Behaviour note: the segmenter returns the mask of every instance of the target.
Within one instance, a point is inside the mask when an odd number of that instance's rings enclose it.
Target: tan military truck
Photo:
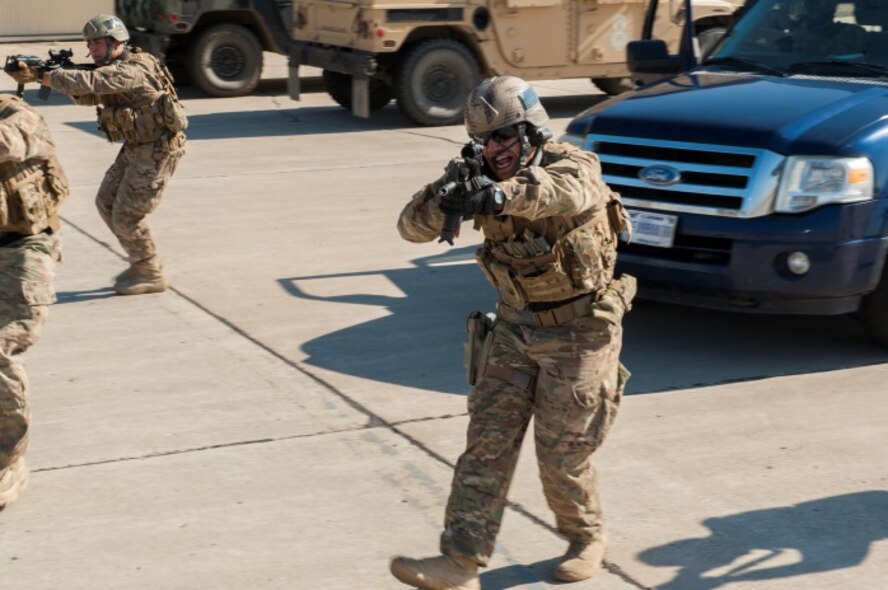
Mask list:
[[[261,76],[263,64],[263,51],[287,54],[289,50],[292,0],[115,0],[115,11],[130,31],[132,44],[150,52],[164,61],[172,70],[177,83],[192,82],[210,96],[225,97],[249,94],[256,88]]]
[[[304,65],[322,68],[325,85],[333,100],[363,118],[395,99],[400,109],[412,120],[423,125],[455,124],[461,120],[464,98],[484,75],[515,75],[528,80],[574,78],[589,78],[604,91],[613,94],[626,89],[625,45],[641,35],[646,7],[646,0],[301,0],[293,6],[293,29],[288,78],[291,98],[300,98],[299,67]],[[743,0],[694,0],[692,11],[697,28],[696,33],[701,46],[710,46],[725,30]],[[655,35],[677,46],[684,17],[682,0],[663,2],[655,25]]]

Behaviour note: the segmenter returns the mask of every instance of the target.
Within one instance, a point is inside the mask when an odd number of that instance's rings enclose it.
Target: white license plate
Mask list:
[[[628,209],[632,225],[632,243],[667,248],[672,248],[678,216]]]

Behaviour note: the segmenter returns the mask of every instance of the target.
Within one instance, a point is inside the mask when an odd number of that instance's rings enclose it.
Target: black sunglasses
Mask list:
[[[518,136],[518,129],[514,126],[509,126],[479,134],[479,137],[485,145],[492,137],[497,143],[503,143]]]

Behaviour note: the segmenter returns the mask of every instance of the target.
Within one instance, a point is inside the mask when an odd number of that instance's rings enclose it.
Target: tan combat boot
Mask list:
[[[598,540],[590,543],[571,542],[567,552],[562,560],[554,570],[554,577],[561,581],[571,582],[584,580],[592,577],[598,573],[602,568],[606,542]]]
[[[15,501],[19,495],[27,486],[29,473],[23,457],[20,457],[6,469],[5,469],[0,477],[0,511]]]
[[[114,291],[120,295],[133,295],[162,292],[166,290],[167,284],[163,276],[160,265],[150,262],[140,262],[133,264],[115,278]]]
[[[466,557],[454,557],[447,555],[416,560],[404,557],[398,557],[393,559],[390,565],[390,571],[400,582],[425,590],[481,590],[481,585],[477,573],[478,567],[476,563]]]

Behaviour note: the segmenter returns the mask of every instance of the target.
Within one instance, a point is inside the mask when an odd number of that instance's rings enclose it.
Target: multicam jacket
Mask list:
[[[125,141],[131,143],[146,143],[170,139],[187,128],[187,120],[172,83],[172,79],[167,70],[155,57],[138,49],[131,49],[110,63],[93,69],[61,69],[50,72],[50,83],[52,88],[72,97],[75,102],[84,105],[97,105],[98,118],[102,130],[111,141]]]
[[[497,183],[506,196],[501,215],[475,217],[474,226],[485,234],[484,244],[476,253],[476,258],[488,279],[498,291],[502,302],[520,309],[536,303],[551,303],[568,300],[584,294],[605,292],[613,278],[618,233],[629,230],[629,222],[618,196],[603,181],[597,156],[568,144],[551,142],[544,144],[540,165],[521,169],[510,179]],[[445,175],[416,193],[400,215],[398,229],[403,239],[414,242],[427,242],[437,238],[444,223],[444,215],[439,209],[437,191],[446,181]]]
[[[19,98],[9,95],[0,95],[0,242],[10,239],[16,234],[33,235],[51,228],[58,229],[57,210],[68,193],[68,181],[55,155],[55,147],[46,124],[40,115]]]

